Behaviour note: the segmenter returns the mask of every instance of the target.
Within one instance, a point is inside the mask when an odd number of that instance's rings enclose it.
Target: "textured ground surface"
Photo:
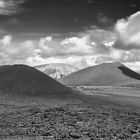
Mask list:
[[[42,139],[51,140],[75,140],[73,139],[83,140],[140,140],[140,105],[139,88],[121,87],[78,87],[83,93],[88,95],[88,98],[85,98],[85,102],[78,104],[68,104],[62,105],[58,107],[48,107],[48,105],[17,106],[18,105],[0,105],[0,140],[44,140]]]
[[[1,139],[5,137],[1,137],[3,136],[41,136],[35,139],[46,139],[53,140],[55,139],[60,140],[64,139],[66,140],[70,139],[91,140],[103,140],[122,139],[126,140],[135,139],[140,139],[140,113],[131,110],[116,108],[112,108],[104,106],[96,106],[83,108],[76,106],[64,106],[66,107],[61,107],[44,109],[35,107],[29,110],[25,110],[6,113],[0,114],[0,131]]]

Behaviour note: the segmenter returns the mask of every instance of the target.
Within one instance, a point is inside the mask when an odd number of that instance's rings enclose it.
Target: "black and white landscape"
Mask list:
[[[139,0],[46,0],[0,0],[0,140],[140,140],[140,4]]]
[[[74,66],[62,63],[50,63],[52,64],[47,64],[35,66],[35,68],[48,75],[53,78],[57,80],[66,76],[70,74],[79,70],[79,68],[75,67]]]

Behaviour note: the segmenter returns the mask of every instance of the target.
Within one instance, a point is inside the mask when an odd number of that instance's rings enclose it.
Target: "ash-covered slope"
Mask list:
[[[0,99],[1,101],[3,96],[4,98],[4,99],[21,96],[23,99],[27,97],[36,98],[42,98],[47,99],[58,98],[63,99],[67,98],[75,96],[74,95],[69,88],[66,87],[50,77],[43,73],[35,69],[35,68],[24,65],[6,65],[4,66],[0,66],[0,93],[1,99]]]
[[[35,66],[35,68],[43,72],[53,78],[56,79],[62,78],[74,72],[79,70],[79,69],[71,65],[66,64],[62,63],[50,63],[52,64],[47,64]]]
[[[89,67],[85,69],[78,71],[67,76],[61,79],[59,79],[60,82],[66,85],[73,86],[103,86],[118,85],[130,83],[136,82],[140,82],[140,74],[137,73],[128,68],[122,64],[117,62],[115,63],[105,63],[100,65]]]

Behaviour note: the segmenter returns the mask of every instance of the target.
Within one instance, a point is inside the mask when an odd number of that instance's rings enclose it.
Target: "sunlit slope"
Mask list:
[[[122,64],[117,62],[115,63],[105,63],[100,65],[89,67],[85,69],[78,71],[67,76],[61,79],[59,79],[60,82],[66,85],[73,86],[104,86],[117,85],[139,82],[140,78],[140,74],[137,73],[128,68]]]

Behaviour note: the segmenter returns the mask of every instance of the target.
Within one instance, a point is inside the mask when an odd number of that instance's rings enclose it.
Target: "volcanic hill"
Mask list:
[[[11,100],[15,101],[16,100],[22,99],[23,103],[26,99],[27,101],[30,97],[30,101],[32,101],[32,99],[36,99],[36,100],[38,103],[41,98],[44,99],[47,103],[48,99],[52,99],[67,100],[71,100],[75,99],[75,95],[70,88],[66,87],[60,83],[43,73],[32,67],[24,65],[3,65],[5,66],[0,66],[0,92],[1,100],[0,98],[1,103],[6,101],[8,102]]]
[[[107,86],[118,85],[127,84],[131,83],[140,82],[140,74],[137,73],[130,69],[124,65],[118,62],[114,62],[116,63],[105,63],[100,65],[89,67],[79,71],[73,73],[63,78],[59,79],[59,81],[65,85],[72,86]]]

